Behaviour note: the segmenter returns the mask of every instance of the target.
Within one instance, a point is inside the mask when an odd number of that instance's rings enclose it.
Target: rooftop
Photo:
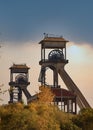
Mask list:
[[[45,37],[44,39],[39,42],[39,44],[41,44],[45,42],[60,42],[58,43],[63,42],[69,42],[67,40],[62,37]]]
[[[29,67],[25,64],[14,64],[9,68],[12,69],[10,68],[14,69],[18,69],[22,68],[25,69],[25,68],[29,69]]]
[[[56,95],[54,96],[61,97],[75,97],[76,95],[70,91],[67,90],[62,88],[52,88],[52,92]]]

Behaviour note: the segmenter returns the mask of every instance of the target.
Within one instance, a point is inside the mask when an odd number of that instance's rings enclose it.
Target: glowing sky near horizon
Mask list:
[[[9,44],[3,47],[2,50],[1,56],[0,63],[1,64],[0,71],[2,75],[1,77],[0,84],[4,84],[3,90],[9,89],[9,87],[8,83],[10,80],[9,73],[10,75],[9,69],[10,65],[11,67],[13,63],[19,64],[22,63],[26,63],[30,68],[30,77],[29,79],[31,83],[29,87],[28,85],[28,89],[32,95],[36,93],[40,84],[38,81],[38,79],[40,71],[39,61],[40,59],[40,45],[37,43],[33,43],[29,42],[22,45],[17,45],[19,46],[13,45],[9,45]],[[92,77],[93,73],[92,69],[93,65],[93,52],[91,46],[85,44],[81,45],[81,46],[71,42],[70,41],[67,45],[67,58],[69,61],[65,68],[67,72],[71,77],[76,84],[92,106],[93,106],[93,101],[92,103],[93,96],[92,98],[93,86],[93,79]],[[1,103],[7,103],[9,99],[9,95],[8,92],[1,96],[5,100]],[[59,78],[59,83],[62,87],[67,89],[62,80],[60,79]],[[49,74],[49,75],[47,78],[48,84],[52,82],[51,79],[52,79],[51,76],[53,76]],[[52,73],[51,71],[48,73]]]
[[[37,1],[35,0],[15,0],[17,1],[9,0],[1,0],[0,3],[0,45],[2,45],[2,48],[0,48],[0,73],[1,71],[0,80],[0,84],[4,84],[3,90],[4,89],[9,89],[9,84],[8,86],[9,78],[9,67],[14,63],[18,64],[19,63],[26,63],[30,68],[31,66],[30,73],[30,80],[31,84],[28,88],[31,92],[32,93],[36,93],[34,92],[38,90],[39,83],[38,82],[38,78],[40,70],[39,62],[40,58],[40,45],[38,45],[38,43],[43,37],[43,33],[45,32],[51,34],[59,35],[63,35],[64,38],[70,41],[67,45],[67,57],[69,61],[69,64],[65,67],[68,73],[72,78],[80,89],[84,95],[89,101],[90,105],[92,105],[93,107],[93,101],[92,103],[93,97],[92,95],[93,91],[93,69],[92,71],[93,65],[93,14],[92,16],[93,10],[93,1],[91,0],[77,0],[79,1],[72,0],[68,1],[64,0],[46,0],[48,1],[42,0]],[[1,95],[4,99],[4,101],[0,103],[7,103],[9,99],[9,97],[8,93],[3,94],[5,95]],[[60,83],[61,85],[61,81],[60,79]],[[64,86],[63,82],[62,85]]]

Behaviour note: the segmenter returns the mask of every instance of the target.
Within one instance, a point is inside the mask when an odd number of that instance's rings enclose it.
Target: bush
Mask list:
[[[89,108],[85,109],[82,109],[77,116],[76,116],[72,119],[73,123],[77,125],[79,127],[83,129],[81,130],[93,130],[93,109]]]

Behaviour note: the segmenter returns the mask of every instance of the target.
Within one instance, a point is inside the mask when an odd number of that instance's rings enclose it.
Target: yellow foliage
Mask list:
[[[38,95],[38,101],[44,103],[50,104],[53,100],[54,99],[54,95],[49,87],[41,86],[39,87],[40,93]]]

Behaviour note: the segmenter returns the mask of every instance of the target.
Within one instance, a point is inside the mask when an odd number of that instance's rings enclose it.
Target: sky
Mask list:
[[[0,0],[0,45],[2,46],[0,49],[0,70],[1,74],[0,79],[0,84],[4,84],[4,85],[2,89],[9,89],[9,87],[8,83],[10,79],[9,74],[9,67],[14,63],[18,64],[22,63],[26,63],[30,68],[30,80],[31,84],[28,88],[32,95],[34,93],[38,90],[39,83],[38,82],[38,78],[40,70],[39,62],[40,58],[40,45],[38,44],[40,40],[42,40],[44,36],[43,33],[45,33],[62,36],[69,41],[67,45],[67,57],[69,61],[69,63],[65,68],[68,73],[75,82],[84,95],[87,99],[92,107],[93,107],[93,101],[92,103],[93,97],[93,78],[92,80],[93,74],[93,70],[92,72],[93,64],[93,9],[93,1],[91,0],[77,0],[79,1],[73,0],[38,0],[40,1],[34,0]],[[1,102],[0,103],[7,103],[9,99],[9,95],[10,94],[6,93],[5,94],[0,96],[5,100]],[[61,83],[61,78],[60,80],[60,85]],[[64,84],[61,85],[64,86]]]

